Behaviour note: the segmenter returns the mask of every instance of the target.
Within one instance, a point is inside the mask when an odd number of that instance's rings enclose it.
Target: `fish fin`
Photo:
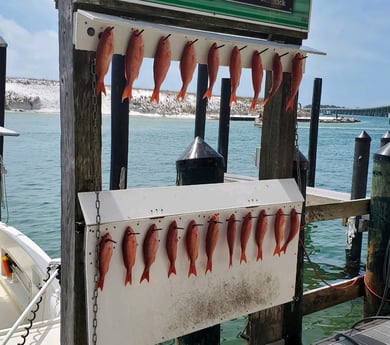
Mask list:
[[[142,282],[145,278],[149,283],[149,269],[145,268],[145,269],[141,277],[140,282],[141,284]]]
[[[176,98],[178,100],[184,100],[186,92],[186,87],[183,86],[179,92]]]
[[[106,95],[106,91],[104,83],[104,80],[100,80],[100,78],[97,82],[96,87],[96,95],[100,95],[101,92],[103,92],[105,96]]]
[[[250,111],[254,111],[257,104],[257,98],[254,98],[252,101],[250,108]]]
[[[196,267],[194,263],[191,263],[190,266],[188,274],[188,276],[189,278],[191,274],[194,274],[196,277],[197,275]]]
[[[229,104],[230,106],[233,102],[236,103],[237,103],[237,98],[235,93],[232,93],[230,97]]]
[[[205,274],[209,271],[212,272],[212,261],[210,260],[208,260],[206,265],[206,269]]]
[[[103,291],[104,281],[104,277],[100,277],[97,283],[97,290],[99,287],[101,291]]]
[[[203,99],[205,99],[207,97],[209,99],[211,99],[212,93],[212,89],[209,87],[204,94],[202,98]]]
[[[260,249],[258,250],[257,261],[264,259],[262,257],[262,250]]]
[[[159,89],[154,89],[154,90],[150,99],[150,103],[153,103],[153,101],[156,101],[156,103],[159,103]]]
[[[126,287],[127,283],[130,283],[131,286],[132,282],[132,272],[130,271],[128,271],[126,275],[125,281],[125,285]]]
[[[241,253],[240,264],[244,261],[246,264],[247,262],[247,260],[245,252],[244,251]]]
[[[174,265],[175,264],[171,264],[168,272],[168,279],[171,274],[175,274],[176,276],[176,269]]]
[[[132,98],[132,89],[130,85],[126,85],[122,94],[122,103],[127,97],[129,100],[129,102]]]
[[[280,246],[278,244],[275,248],[273,255],[273,256],[278,255],[280,256],[281,252]]]

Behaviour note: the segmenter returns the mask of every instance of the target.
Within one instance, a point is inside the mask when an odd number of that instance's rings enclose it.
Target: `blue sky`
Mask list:
[[[314,78],[323,78],[322,104],[330,104],[356,107],[390,105],[390,40],[390,2],[386,0],[333,0],[312,0],[312,8],[309,38],[302,44],[326,52],[326,56],[310,55],[306,62],[306,71],[300,88],[299,101],[303,106],[312,102],[312,91]],[[8,43],[7,56],[7,77],[26,77],[58,80],[58,14],[53,0],[15,0],[13,1],[0,1],[0,35]],[[181,85],[178,66],[175,62],[171,67],[163,88],[173,90],[179,90]],[[240,96],[251,96],[253,92],[251,88],[250,71],[245,69],[238,92]],[[134,87],[152,88],[153,86],[148,74],[141,71],[140,76]],[[218,78],[228,77],[228,69],[222,68]],[[142,68],[146,69],[151,67],[152,62],[149,58]],[[190,91],[195,91],[196,76],[190,86]],[[216,84],[215,91],[220,90],[220,84]],[[248,77],[248,82],[243,82]],[[148,78],[142,76],[147,74]]]

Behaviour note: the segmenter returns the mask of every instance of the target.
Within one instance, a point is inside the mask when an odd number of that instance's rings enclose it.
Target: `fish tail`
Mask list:
[[[156,103],[159,103],[159,92],[160,90],[155,88],[150,99],[150,103],[153,103],[151,102],[156,101]]]
[[[128,271],[126,275],[125,281],[125,285],[126,287],[127,283],[130,283],[131,286],[132,282],[132,272],[130,271]]]
[[[282,247],[280,251],[280,252],[284,252],[285,255],[288,243],[285,243]]]
[[[205,273],[209,272],[208,271],[212,272],[212,260],[208,260],[206,265],[206,269]]]
[[[97,283],[97,290],[99,287],[101,291],[103,291],[104,281],[104,277],[100,277]]]
[[[176,98],[178,100],[184,100],[186,92],[186,88],[184,85],[179,92]]]
[[[194,274],[196,277],[197,275],[196,267],[194,263],[191,263],[189,268],[188,277],[192,274]]]
[[[230,106],[233,102],[236,103],[237,103],[237,99],[235,91],[234,93],[232,93],[230,97],[229,104]]]
[[[258,251],[257,257],[257,261],[264,259],[262,257],[262,251],[260,248]]]
[[[101,92],[103,92],[105,96],[106,95],[106,91],[104,83],[104,80],[99,78],[96,85],[96,95],[100,95]]]
[[[230,256],[229,261],[229,268],[232,267],[232,256]]]
[[[141,277],[140,282],[141,284],[144,279],[146,279],[149,283],[149,269],[147,268],[146,267]]]
[[[171,264],[169,268],[168,275],[168,279],[171,274],[175,274],[176,276],[176,269],[174,264]]]
[[[285,110],[286,111],[293,110],[293,109],[295,98],[290,98],[290,99],[287,104]]]
[[[252,101],[250,108],[250,112],[251,111],[255,110],[255,108],[257,104],[257,99],[254,98]]]
[[[245,252],[244,251],[241,253],[240,264],[243,262],[247,263],[247,260]]]
[[[270,97],[268,97],[264,99],[262,103],[262,106],[265,107],[268,103],[270,99]]]
[[[280,256],[281,252],[280,246],[278,244],[275,248],[273,255],[273,256],[278,255]]]
[[[122,103],[127,97],[129,100],[129,102],[132,98],[132,89],[130,85],[126,85],[122,94]]]
[[[212,94],[212,89],[209,87],[204,94],[202,98],[203,99],[205,99],[207,97],[209,99],[211,98]]]

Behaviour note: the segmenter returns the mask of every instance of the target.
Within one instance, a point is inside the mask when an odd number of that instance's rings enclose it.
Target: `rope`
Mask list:
[[[364,275],[364,282],[365,286],[370,293],[379,299],[381,299],[386,302],[390,302],[390,299],[383,298],[385,297],[380,295],[371,287],[370,287],[366,279],[366,275]]]
[[[360,276],[355,277],[352,281],[352,282],[346,285],[342,286],[335,286],[327,282],[322,276],[318,270],[315,265],[311,260],[308,253],[307,252],[303,242],[301,238],[299,240],[300,244],[302,247],[305,255],[307,259],[318,279],[322,281],[327,286],[336,290],[344,290],[349,288],[357,283],[360,278]]]

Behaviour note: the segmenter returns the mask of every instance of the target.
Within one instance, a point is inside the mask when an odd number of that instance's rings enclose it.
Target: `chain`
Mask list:
[[[96,196],[95,204],[96,210],[96,229],[95,233],[96,237],[96,249],[95,266],[96,268],[94,277],[94,281],[93,304],[93,321],[92,325],[93,329],[92,340],[93,344],[96,345],[97,343],[97,323],[98,301],[98,290],[97,286],[98,278],[99,244],[100,236],[100,226],[101,222],[100,211],[100,207],[99,192],[95,190]]]
[[[100,208],[99,191],[100,187],[97,178],[94,182],[94,188],[96,195],[95,207],[96,209],[96,229],[95,233],[96,237],[95,264],[94,285],[93,298],[93,318],[92,325],[93,329],[92,338],[92,343],[95,345],[97,344],[97,331],[98,295],[98,290],[97,286],[99,266],[99,251],[100,229],[101,220],[100,213]],[[98,148],[98,97],[96,94],[96,57],[93,57],[91,63],[92,87],[93,94],[92,99],[92,123],[94,134],[93,138],[92,147]],[[90,176],[92,176],[92,172],[90,172]]]

